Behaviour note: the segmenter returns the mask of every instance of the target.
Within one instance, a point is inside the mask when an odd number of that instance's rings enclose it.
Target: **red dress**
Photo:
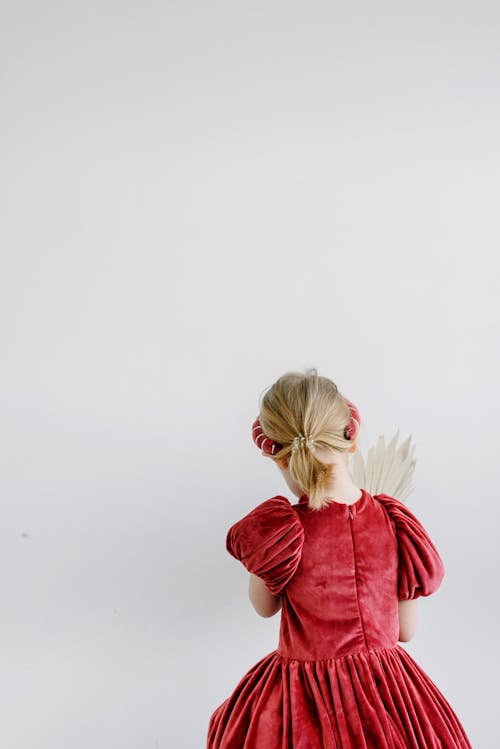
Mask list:
[[[440,555],[420,522],[402,501],[384,494],[371,495],[363,489],[361,499],[350,505],[334,502],[319,511],[310,510],[305,493],[294,506],[284,497],[278,495],[261,503],[228,530],[226,549],[250,571],[263,579],[272,594],[283,596],[278,648],[261,659],[244,675],[230,696],[214,711],[209,721],[206,749],[437,749],[472,748],[462,725],[440,690],[399,643],[398,599],[411,599],[435,593],[446,571]]]

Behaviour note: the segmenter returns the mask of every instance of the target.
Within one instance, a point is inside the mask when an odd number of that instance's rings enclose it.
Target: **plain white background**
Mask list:
[[[286,370],[315,366],[357,404],[363,419],[360,443],[364,455],[380,434],[412,434],[416,447],[416,489],[407,502],[426,526],[445,560],[446,576],[440,591],[420,604],[420,623],[414,640],[404,645],[442,691],[466,728],[474,749],[496,749],[497,723],[499,317],[497,272],[500,121],[500,13],[495,2],[175,2],[93,2],[12,3],[1,10],[1,312],[0,743],[10,749],[201,749],[210,716],[253,664],[277,646],[279,618],[259,618],[247,599],[247,572],[224,550],[227,528],[260,501],[288,490],[277,471],[252,444],[250,430],[261,392]]]

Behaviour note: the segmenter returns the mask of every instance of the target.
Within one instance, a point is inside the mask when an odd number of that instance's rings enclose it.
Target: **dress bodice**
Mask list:
[[[396,646],[399,634],[398,601],[429,595],[439,587],[445,572],[441,557],[421,523],[404,502],[385,494],[372,495],[363,488],[361,497],[350,505],[332,501],[320,510],[311,510],[305,493],[294,506],[284,497],[279,495],[261,503],[229,529],[226,541],[227,550],[251,572],[262,578],[271,592],[283,597],[278,652],[284,657],[300,660],[327,659]]]
[[[332,502],[320,511],[310,511],[305,494],[294,507],[305,530],[300,564],[293,577],[284,589],[278,651],[284,656],[302,660],[331,658],[370,649],[392,647],[397,643],[399,631],[398,614],[398,546],[394,526],[383,505],[363,489],[361,499],[350,505]]]

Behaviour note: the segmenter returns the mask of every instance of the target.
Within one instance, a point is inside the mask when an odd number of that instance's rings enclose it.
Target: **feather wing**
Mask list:
[[[415,446],[411,444],[412,434],[398,447],[399,433],[399,428],[387,446],[384,436],[380,435],[376,443],[369,449],[366,463],[359,449],[352,456],[351,477],[358,486],[364,488],[372,495],[384,493],[404,501],[414,489],[413,479],[416,460],[414,456]]]

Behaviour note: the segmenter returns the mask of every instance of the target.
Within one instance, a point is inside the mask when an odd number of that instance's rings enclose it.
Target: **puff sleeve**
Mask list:
[[[381,494],[376,496],[385,507],[395,526],[399,555],[398,588],[398,600],[408,600],[432,594],[439,588],[445,573],[445,567],[437,549],[421,523],[403,502],[386,494]]]
[[[286,497],[276,496],[261,503],[241,519],[230,527],[226,539],[226,548],[229,553],[243,564],[248,571],[263,579],[269,590],[275,595],[279,595],[295,573],[300,562],[304,538],[304,530],[297,514]]]

